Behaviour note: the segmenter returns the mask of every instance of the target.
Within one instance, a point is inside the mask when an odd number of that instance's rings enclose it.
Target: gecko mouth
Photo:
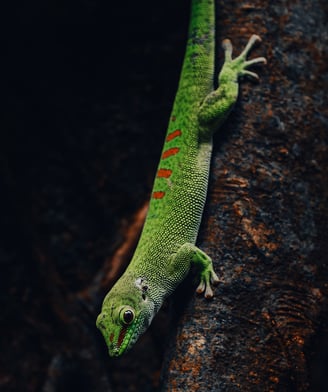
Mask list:
[[[135,323],[131,326],[127,327],[122,327],[118,336],[117,342],[113,343],[113,337],[111,334],[110,339],[109,352],[110,356],[114,356],[116,357],[120,356],[130,350],[133,345],[141,332],[140,329],[140,323]]]
[[[119,349],[122,347],[122,343],[123,343],[127,332],[127,328],[122,328],[119,335],[117,343],[117,345]]]

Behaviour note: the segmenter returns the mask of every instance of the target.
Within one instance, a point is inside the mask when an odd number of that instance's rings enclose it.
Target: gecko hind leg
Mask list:
[[[228,68],[231,68],[234,72],[237,79],[241,76],[249,76],[257,80],[259,79],[257,74],[246,69],[253,65],[262,63],[263,64],[268,63],[264,57],[258,57],[247,61],[247,57],[256,42],[261,42],[261,38],[257,35],[253,34],[250,38],[244,49],[239,56],[232,60],[232,45],[230,40],[226,39],[222,42],[222,46],[224,50],[225,54],[225,62],[219,75],[219,81],[223,79]]]
[[[231,41],[227,39],[223,41],[222,45],[224,50],[225,60],[218,77],[219,87],[207,95],[200,107],[198,114],[198,118],[204,135],[212,134],[222,123],[228,115],[233,107],[238,97],[239,88],[238,77],[248,76],[254,79],[259,79],[258,75],[254,72],[248,70],[248,67],[258,64],[266,64],[266,59],[263,57],[258,57],[253,59],[247,60],[247,57],[250,51],[256,42],[261,41],[259,36],[255,35],[252,35],[241,54],[234,59],[232,59],[232,46]]]

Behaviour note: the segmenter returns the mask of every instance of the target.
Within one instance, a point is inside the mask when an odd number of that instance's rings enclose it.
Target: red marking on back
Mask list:
[[[165,192],[161,191],[156,191],[152,193],[152,198],[157,199],[161,199],[165,196]]]
[[[119,348],[124,340],[124,338],[126,334],[127,329],[126,328],[122,328],[119,335],[117,343],[117,344]]]
[[[169,157],[178,153],[180,149],[178,147],[175,147],[171,148],[163,152],[162,157],[162,159],[165,159]]]
[[[160,168],[157,173],[157,177],[162,178],[169,178],[171,176],[172,172],[172,170],[168,169],[162,169]]]
[[[177,137],[181,136],[182,134],[181,130],[178,129],[174,131],[167,135],[166,140],[166,141],[170,141]]]
[[[109,341],[112,342],[113,342],[114,338],[114,333],[111,333],[110,338],[109,336]]]

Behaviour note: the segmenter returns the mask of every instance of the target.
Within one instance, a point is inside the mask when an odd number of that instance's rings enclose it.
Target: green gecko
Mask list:
[[[97,319],[97,326],[102,333],[108,347],[110,356],[119,356],[128,351],[146,330],[165,299],[171,294],[187,275],[192,263],[199,267],[200,282],[196,292],[203,293],[206,299],[214,296],[210,285],[218,283],[219,279],[214,271],[211,258],[195,245],[206,198],[212,147],[212,136],[229,114],[238,96],[238,78],[243,75],[258,79],[257,74],[247,70],[250,65],[267,62],[263,57],[247,60],[247,56],[254,43],[261,39],[253,34],[242,53],[236,58],[232,60],[232,46],[229,40],[223,40],[225,60],[218,77],[219,89],[213,89],[215,45],[215,19],[214,0],[193,0],[188,42],[178,89],[169,123],[162,153],[153,187],[149,208],[143,230],[132,260],[124,273],[105,297],[102,310]]]

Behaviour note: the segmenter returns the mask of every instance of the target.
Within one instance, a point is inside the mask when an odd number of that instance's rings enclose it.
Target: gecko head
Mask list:
[[[101,332],[107,344],[110,357],[118,357],[130,350],[139,337],[144,333],[150,324],[155,314],[155,307],[153,301],[144,293],[140,294],[139,290],[127,290],[127,288],[121,286],[119,291],[115,286],[107,295],[104,300],[101,312],[97,318],[96,325]]]

